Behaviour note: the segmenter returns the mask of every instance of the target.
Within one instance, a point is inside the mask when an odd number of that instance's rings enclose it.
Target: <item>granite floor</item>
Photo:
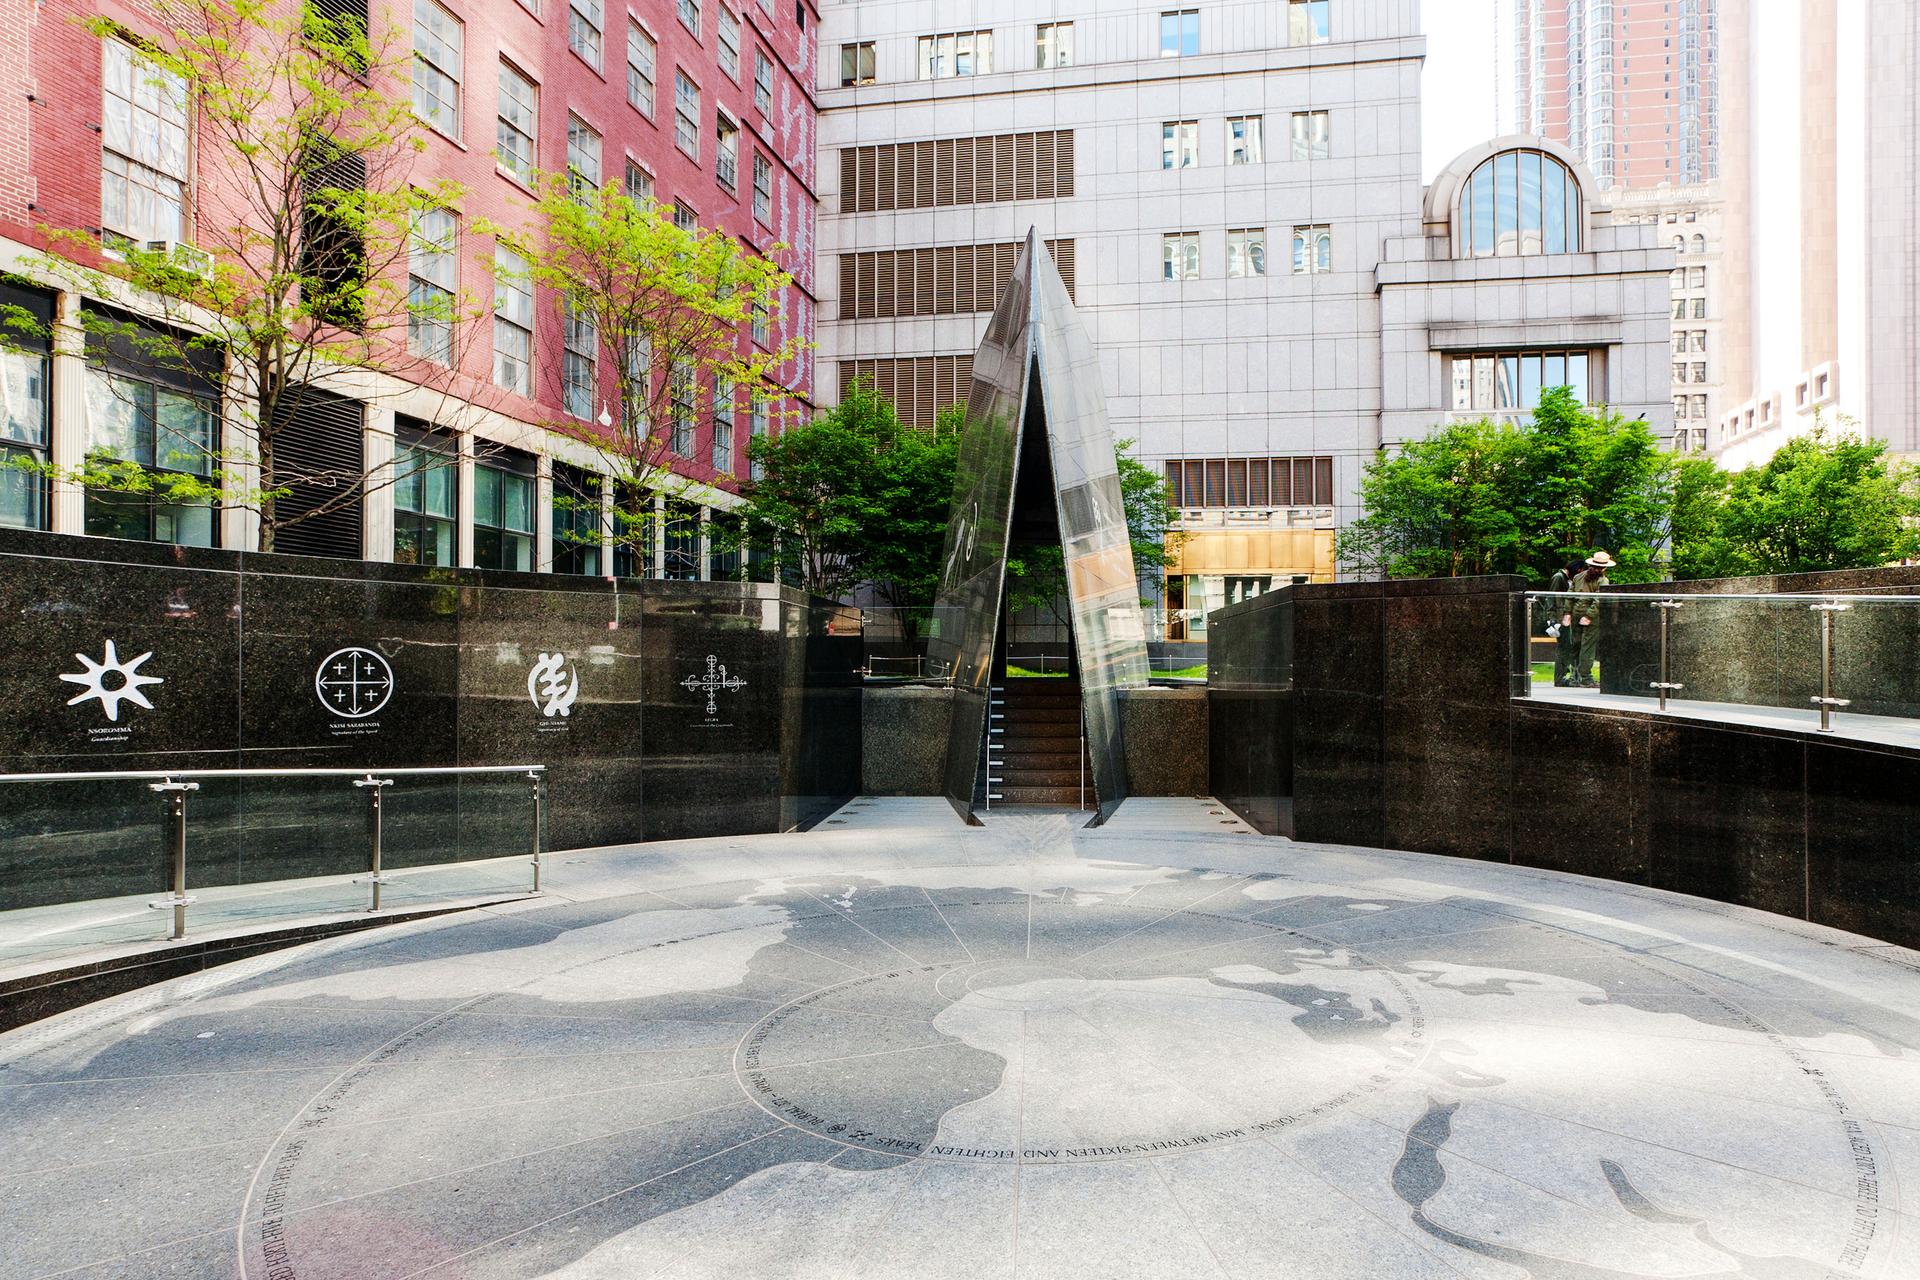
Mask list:
[[[809,834],[678,842],[554,857],[544,898],[307,945],[104,1002],[0,1037],[0,1277],[936,1277],[1321,1277],[1582,1280],[1622,1277],[1912,1278],[1920,1264],[1920,955],[1812,925],[1648,890],[1496,865],[1263,839],[1210,801],[1131,802],[1097,831],[1076,814],[1001,814],[969,830],[939,801],[858,801]]]

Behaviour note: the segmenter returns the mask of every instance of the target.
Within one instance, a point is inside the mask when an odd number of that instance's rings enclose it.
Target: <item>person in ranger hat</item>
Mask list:
[[[1598,681],[1594,677],[1594,666],[1597,655],[1599,601],[1574,599],[1562,619],[1562,627],[1573,632],[1575,654],[1570,687],[1599,688]],[[1605,550],[1595,550],[1572,580],[1570,589],[1576,596],[1603,591],[1610,583],[1605,571],[1616,563]]]
[[[1557,688],[1571,685],[1577,654],[1576,636],[1572,627],[1567,624],[1568,594],[1574,577],[1584,568],[1584,559],[1576,554],[1561,568],[1555,570],[1548,583],[1549,598],[1544,601],[1548,634],[1555,639],[1555,657],[1552,682]]]

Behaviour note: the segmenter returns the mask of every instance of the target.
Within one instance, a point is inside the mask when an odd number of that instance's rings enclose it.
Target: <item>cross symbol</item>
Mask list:
[[[705,676],[690,676],[681,682],[682,687],[694,692],[705,692],[707,696],[706,713],[709,717],[717,714],[717,692],[724,691],[732,692],[745,686],[746,682],[743,678],[729,675],[726,666],[718,662],[717,655],[708,654]]]

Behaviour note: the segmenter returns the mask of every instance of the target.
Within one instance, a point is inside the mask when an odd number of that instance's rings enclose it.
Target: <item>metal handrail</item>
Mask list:
[[[0,783],[52,781],[165,780],[179,778],[223,778],[325,776],[364,778],[370,771],[365,768],[292,768],[288,769],[196,769],[129,771],[92,771],[0,774]],[[378,768],[377,772],[388,775],[421,776],[544,773],[547,767],[538,763],[506,766],[473,766]]]
[[[370,885],[370,912],[379,912],[382,905],[382,885],[392,879],[383,872],[383,831],[382,792],[393,784],[394,777],[519,776],[532,782],[531,863],[531,893],[540,894],[543,851],[541,835],[543,764],[376,768],[199,769],[124,771],[76,771],[0,775],[0,783],[142,781],[166,802],[166,821],[163,831],[163,852],[170,871],[170,892],[147,906],[172,911],[172,941],[186,936],[187,906],[197,900],[187,893],[186,794],[200,789],[199,779],[326,777],[351,779],[354,787],[368,793],[369,839],[368,874],[353,881]]]
[[[1719,600],[1768,601],[1832,601],[1848,603],[1920,603],[1920,595],[1888,595],[1817,592],[1745,593],[1682,593],[1677,597],[1689,601]],[[1523,594],[1529,599],[1616,599],[1643,602],[1658,593],[1652,588],[1662,588],[1672,594],[1673,583],[1654,583],[1647,592],[1589,592],[1529,590]]]

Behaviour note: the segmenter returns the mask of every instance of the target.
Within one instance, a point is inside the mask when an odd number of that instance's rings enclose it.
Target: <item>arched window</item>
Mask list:
[[[1462,256],[1476,257],[1578,252],[1581,247],[1581,192],[1573,173],[1553,157],[1540,151],[1520,150],[1499,153],[1479,165],[1465,185],[1460,198],[1458,228]]]
[[[1686,240],[1684,236],[1680,235],[1673,236],[1672,246],[1676,254],[1684,254],[1686,251]]]
[[[1704,235],[1696,232],[1692,237],[1692,252],[1696,254],[1701,254],[1705,252],[1706,246]]]

